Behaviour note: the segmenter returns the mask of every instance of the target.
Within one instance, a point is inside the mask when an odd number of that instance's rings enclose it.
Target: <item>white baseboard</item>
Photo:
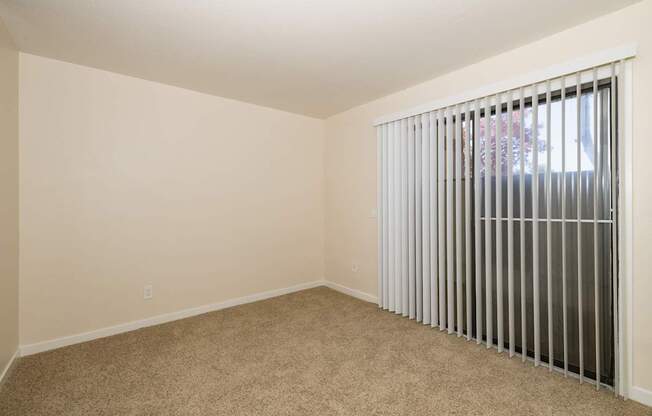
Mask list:
[[[359,290],[350,288],[335,282],[323,280],[318,280],[289,287],[258,293],[224,301],[160,315],[149,318],[69,336],[32,344],[24,345],[19,348],[0,374],[0,386],[17,361],[18,357],[31,355],[67,346],[110,336],[143,328],[186,318],[231,307],[267,299],[320,286],[324,286],[361,300],[377,304],[378,297]],[[641,387],[633,386],[630,390],[630,399],[648,406],[652,406],[652,392]]]
[[[652,391],[647,390],[641,387],[633,386],[630,390],[630,399],[631,399],[645,405],[652,407]]]
[[[27,356],[71,345],[89,341],[164,323],[186,318],[231,307],[271,298],[295,292],[320,286],[326,286],[326,281],[319,280],[289,287],[258,293],[224,301],[160,315],[140,320],[103,328],[87,332],[59,338],[42,342],[20,346],[20,356]]]
[[[325,281],[324,285],[334,290],[365,301],[377,304],[378,300],[376,296],[354,289],[350,288],[334,282],[329,281]]]
[[[0,374],[0,389],[6,377],[8,377],[17,361],[20,355],[20,351],[21,350],[17,349],[14,354],[6,365],[5,367]]]

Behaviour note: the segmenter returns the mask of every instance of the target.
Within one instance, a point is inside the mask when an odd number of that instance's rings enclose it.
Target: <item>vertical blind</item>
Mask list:
[[[383,123],[377,126],[378,156],[379,307],[508,354],[573,376],[585,381],[617,388],[618,360],[617,325],[618,273],[617,250],[617,83],[622,81],[622,61],[608,64]]]

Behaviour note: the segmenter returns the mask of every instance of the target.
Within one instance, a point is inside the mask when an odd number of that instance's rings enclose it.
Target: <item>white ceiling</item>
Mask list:
[[[633,3],[638,0],[260,0],[0,0],[0,14],[19,48],[26,52],[103,69],[230,98],[316,117],[326,117],[548,35]]]

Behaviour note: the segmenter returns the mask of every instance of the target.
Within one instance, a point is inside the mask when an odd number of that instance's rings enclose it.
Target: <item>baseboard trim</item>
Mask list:
[[[6,365],[5,367],[0,374],[0,389],[1,389],[4,382],[9,376],[13,370],[20,356],[20,349],[17,349],[14,354]]]
[[[652,407],[652,391],[647,390],[641,387],[633,386],[630,390],[630,399],[631,399],[645,405]]]
[[[271,298],[320,286],[327,286],[326,281],[318,280],[289,287],[267,291],[241,297],[220,302],[182,310],[113,326],[41,342],[20,346],[20,356],[27,356],[67,346],[136,330],[142,328],[178,320],[228,308]]]
[[[324,285],[332,289],[350,296],[369,302],[377,304],[378,300],[376,296],[354,289],[345,286],[331,281],[325,281]]]
[[[364,301],[377,304],[378,298],[374,295],[327,280],[318,280],[284,288],[267,291],[215,303],[156,316],[87,332],[27,345],[20,346],[0,374],[0,388],[15,366],[19,357],[31,355],[93,340],[136,330],[147,327],[187,318],[236,306],[272,298],[316,287],[323,286]],[[648,406],[652,406],[652,392],[641,387],[633,386],[630,390],[630,399]]]

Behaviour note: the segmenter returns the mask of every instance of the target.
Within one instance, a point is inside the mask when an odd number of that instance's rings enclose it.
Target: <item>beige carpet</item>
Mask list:
[[[318,288],[23,358],[0,392],[0,415],[372,415],[652,415],[652,410],[634,402],[615,399],[612,393],[595,389],[541,368],[537,369],[464,340],[380,310],[375,306],[324,288]]]

